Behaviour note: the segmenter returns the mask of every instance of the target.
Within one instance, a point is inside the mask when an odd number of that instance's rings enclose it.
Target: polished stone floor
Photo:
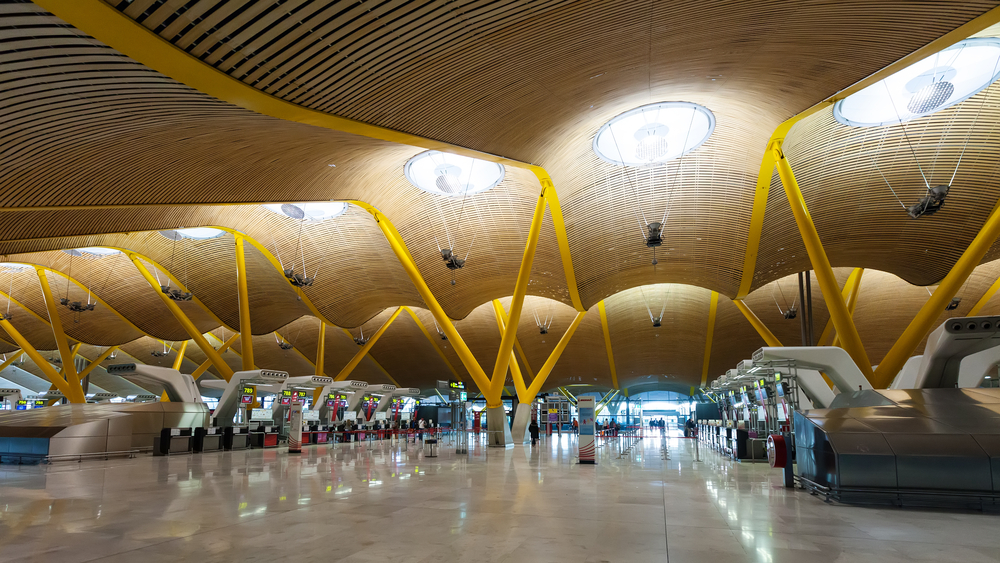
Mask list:
[[[641,562],[829,562],[1000,561],[1000,516],[968,512],[864,508],[825,504],[808,493],[781,488],[779,474],[763,464],[737,464],[702,450],[700,463],[694,460],[693,441],[675,438],[645,440],[621,458],[614,444],[600,445],[598,466],[575,464],[575,438],[566,435],[549,439],[540,446],[490,451],[474,443],[468,456],[457,456],[445,446],[438,458],[425,458],[416,446],[324,446],[307,448],[300,458],[275,450],[55,464],[35,467],[0,466],[0,561],[259,562],[293,559],[305,561]]]

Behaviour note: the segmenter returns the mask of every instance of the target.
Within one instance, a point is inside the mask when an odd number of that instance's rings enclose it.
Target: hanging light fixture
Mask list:
[[[412,185],[428,193],[453,197],[461,197],[484,192],[498,185],[505,178],[505,170],[503,164],[432,150],[420,153],[410,159],[404,167],[404,175]]]

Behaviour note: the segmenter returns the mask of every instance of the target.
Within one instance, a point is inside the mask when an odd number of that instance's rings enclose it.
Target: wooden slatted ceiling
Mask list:
[[[1000,159],[1000,87],[995,84],[979,94],[946,110],[900,125],[866,128],[847,127],[835,121],[831,108],[798,123],[788,135],[784,147],[831,262],[835,265],[868,267],[891,272],[916,285],[934,284],[944,277],[971,242],[1000,197],[996,162]],[[772,182],[753,287],[803,268],[808,260],[779,179],[775,173]],[[926,191],[918,161],[931,185],[948,184],[968,139],[968,146],[945,204],[937,214],[911,220],[892,192],[893,189],[905,205],[913,205]],[[984,259],[984,263],[1000,256],[1000,246],[994,246]],[[986,30],[979,36],[1000,36],[1000,25]]]
[[[435,387],[438,380],[449,380],[454,378],[452,372],[432,347],[420,329],[409,315],[403,311],[396,319],[370,351],[371,356],[403,386],[427,389]],[[393,310],[388,310],[386,315],[381,315],[375,319],[391,314]],[[369,335],[367,327],[365,334]]]
[[[351,338],[344,334],[342,330],[328,326],[326,331],[325,352],[325,375],[335,377],[354,355],[357,351],[358,347]],[[299,319],[278,330],[284,337],[308,358],[315,360],[316,356],[319,328],[319,322],[317,318],[307,316]],[[374,384],[392,383],[370,358],[364,358],[352,373],[349,379],[364,381]]]

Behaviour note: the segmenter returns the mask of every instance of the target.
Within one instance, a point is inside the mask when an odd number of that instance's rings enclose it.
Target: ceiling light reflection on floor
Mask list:
[[[842,124],[857,127],[870,127],[897,124],[935,113],[968,99],[989,86],[1000,76],[1000,38],[973,38],[962,41],[905,68],[836,103],[833,110],[835,119]]]

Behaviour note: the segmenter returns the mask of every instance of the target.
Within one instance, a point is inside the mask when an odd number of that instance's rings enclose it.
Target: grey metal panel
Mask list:
[[[993,486],[992,490],[996,491],[1000,491],[1000,435],[995,434],[985,435],[980,434],[972,436],[990,458],[990,462]]]
[[[841,393],[836,396],[830,404],[830,408],[851,408],[881,406],[889,406],[894,405],[894,402],[875,390],[858,390],[847,393]]]
[[[90,422],[68,426],[51,438],[87,437],[94,436],[102,436],[106,437],[108,434],[108,419],[102,419]]]
[[[109,435],[107,439],[107,446],[106,451],[113,452],[130,450],[132,447],[132,438],[131,433],[127,435]]]
[[[133,419],[132,415],[123,415],[121,416],[113,417],[108,419],[108,436],[131,436],[132,432]]]
[[[877,487],[894,488],[898,486],[896,474],[896,459],[894,453],[883,434],[873,433],[829,433],[828,438],[836,454],[837,471],[840,487]]]
[[[813,418],[809,420],[819,428],[828,433],[848,432],[861,433],[873,433],[878,432],[873,428],[865,424],[859,420],[851,418],[827,418],[819,419]]]
[[[50,438],[48,452],[49,456],[76,455],[81,454],[100,453],[106,451],[107,443],[107,435],[103,436],[86,436],[58,437]]]
[[[920,434],[932,435],[937,434],[959,434],[959,430],[935,420],[920,416],[915,416],[910,418],[898,417],[868,417],[863,419],[864,423],[880,432],[888,434],[905,434],[909,435]]]
[[[965,434],[885,434],[885,438],[896,454],[897,477],[900,488],[968,490],[988,491],[993,489],[989,456],[972,436]]]

